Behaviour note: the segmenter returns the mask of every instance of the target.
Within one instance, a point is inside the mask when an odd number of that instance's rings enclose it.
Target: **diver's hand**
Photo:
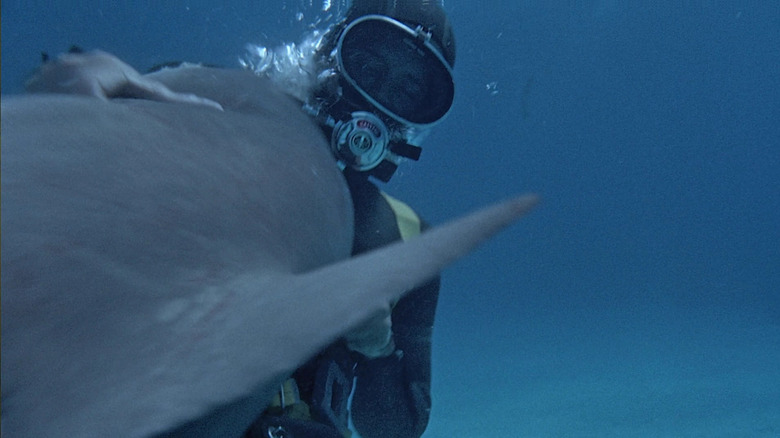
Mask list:
[[[389,356],[395,351],[395,345],[392,335],[392,323],[389,308],[387,312],[376,316],[365,323],[345,336],[347,347],[351,350],[359,353],[371,359]]]
[[[130,66],[109,53],[98,50],[87,52],[70,52],[59,55],[56,60],[45,62],[25,85],[28,92],[77,94],[91,96],[106,100],[117,97],[127,97],[159,101],[203,105],[222,110],[221,105],[214,101],[191,94],[174,92],[158,81],[144,77]]]

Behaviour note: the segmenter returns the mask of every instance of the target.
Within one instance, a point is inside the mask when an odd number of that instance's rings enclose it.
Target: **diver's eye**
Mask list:
[[[425,99],[427,91],[427,87],[420,80],[418,76],[411,73],[402,74],[390,77],[386,86],[385,91],[378,96],[381,103],[396,113],[406,115],[417,111]]]
[[[388,72],[388,65],[375,54],[365,51],[355,51],[349,55],[347,68],[347,73],[365,90],[370,93],[382,87],[382,81],[385,79]]]
[[[363,87],[373,89],[381,87],[381,83],[386,76],[387,72],[387,67],[380,61],[374,59],[372,60],[368,60],[361,66],[360,73],[360,82]]]
[[[423,95],[426,91],[426,88],[417,75],[411,74],[405,74],[402,79],[403,83],[405,84],[403,88],[405,94],[418,98],[423,97]]]

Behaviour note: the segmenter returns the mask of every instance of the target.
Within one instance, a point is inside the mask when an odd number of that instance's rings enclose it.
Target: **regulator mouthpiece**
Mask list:
[[[337,121],[333,130],[331,145],[334,153],[344,165],[359,171],[368,171],[378,166],[387,156],[389,152],[390,135],[386,126],[377,116],[372,113],[364,111],[356,111],[351,114],[351,118],[347,121]]]

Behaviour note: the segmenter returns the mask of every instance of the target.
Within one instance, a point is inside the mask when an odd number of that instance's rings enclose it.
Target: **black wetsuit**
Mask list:
[[[392,329],[397,352],[385,358],[368,359],[360,354],[349,352],[343,342],[336,342],[293,374],[302,399],[311,409],[311,419],[293,419],[282,411],[273,412],[271,408],[259,418],[246,433],[245,438],[268,438],[269,428],[279,430],[278,436],[288,438],[341,438],[346,425],[346,399],[351,389],[352,377],[356,377],[351,413],[353,424],[362,438],[419,438],[427,426],[431,404],[430,392],[431,372],[431,336],[440,283],[438,277],[423,286],[410,292],[395,304],[392,313]],[[345,171],[355,207],[355,236],[353,255],[368,251],[399,240],[401,236],[395,213],[378,188],[363,175]],[[333,379],[334,370],[339,376]]]

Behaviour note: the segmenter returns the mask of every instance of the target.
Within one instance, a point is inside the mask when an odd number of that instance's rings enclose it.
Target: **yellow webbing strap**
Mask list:
[[[309,405],[300,398],[298,386],[294,378],[288,378],[281,386],[280,391],[276,393],[273,399],[265,412],[270,415],[283,415],[288,418],[307,421],[316,421],[312,415]],[[351,432],[348,428],[344,433],[344,438],[351,438]]]
[[[386,199],[395,214],[397,224],[403,241],[405,241],[420,234],[421,232],[421,222],[419,216],[406,204],[399,200],[392,197],[382,191],[382,196]]]
[[[268,407],[285,408],[301,401],[296,381],[292,378],[289,378],[282,384],[279,392],[277,392]]]

